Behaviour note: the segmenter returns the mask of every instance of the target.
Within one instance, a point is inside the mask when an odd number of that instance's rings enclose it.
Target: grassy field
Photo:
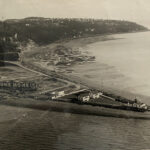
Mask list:
[[[1,97],[8,99],[8,98],[17,97],[19,98],[24,97],[32,97],[40,95],[40,93],[44,93],[46,91],[52,91],[56,89],[63,88],[61,87],[66,87],[67,84],[64,82],[56,79],[50,76],[46,76],[39,74],[35,72],[32,72],[23,68],[19,67],[20,66],[8,65],[10,66],[1,67],[0,78],[0,82],[8,82],[12,80],[15,82],[20,82],[18,83],[27,82],[35,82],[38,86],[37,90],[35,91],[28,91],[20,90],[16,89],[6,88],[5,89],[1,87],[0,90]]]

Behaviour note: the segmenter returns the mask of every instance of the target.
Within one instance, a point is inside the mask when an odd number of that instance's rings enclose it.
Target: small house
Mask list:
[[[90,101],[90,97],[88,93],[83,93],[85,94],[81,94],[78,96],[78,100],[82,102],[86,102]]]
[[[64,96],[65,94],[65,92],[63,91],[59,91],[58,94],[60,96]]]
[[[52,95],[51,98],[54,99],[61,97],[65,95],[65,92],[63,91],[55,91],[57,92],[52,92],[51,95]]]
[[[101,95],[102,97],[103,93],[102,92],[94,91],[93,90],[90,94],[90,96],[92,99],[96,99],[100,98]]]

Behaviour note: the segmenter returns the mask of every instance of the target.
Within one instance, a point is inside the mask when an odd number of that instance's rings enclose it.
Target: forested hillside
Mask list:
[[[4,53],[8,53],[5,55],[5,59],[16,60],[15,57],[13,58],[12,56],[17,56],[18,58],[17,54],[11,55],[9,54],[12,53],[18,53],[19,51],[18,47],[18,43],[22,43],[26,44],[29,40],[33,40],[36,44],[40,45],[49,44],[58,40],[67,39],[71,39],[75,38],[91,36],[98,35],[110,34],[119,33],[124,33],[133,32],[144,31],[148,29],[144,27],[133,22],[126,21],[112,20],[106,20],[84,19],[58,19],[56,18],[52,19],[44,18],[33,17],[29,18],[21,19],[19,20],[15,19],[3,21],[0,22],[0,59],[2,59]]]

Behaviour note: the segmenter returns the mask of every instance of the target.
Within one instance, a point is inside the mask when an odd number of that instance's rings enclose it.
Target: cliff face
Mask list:
[[[40,18],[36,17],[32,17],[30,18],[21,19],[19,20],[15,19],[11,20],[7,20],[3,22],[0,22],[0,53],[8,53],[17,52],[21,51],[17,48],[20,43],[24,44],[28,43],[29,39],[33,41],[37,44],[40,45],[44,45],[49,44],[56,41],[66,39],[70,39],[88,36],[101,35],[108,34],[133,32],[144,31],[148,30],[148,29],[144,27],[133,22],[126,21],[112,20],[105,20],[83,19],[60,19],[54,18],[56,19]]]

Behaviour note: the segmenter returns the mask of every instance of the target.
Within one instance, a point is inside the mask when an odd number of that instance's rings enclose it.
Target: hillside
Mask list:
[[[124,33],[143,31],[145,31],[148,29],[143,26],[139,25],[133,22],[116,20],[106,20],[84,19],[59,19],[55,18],[53,19],[34,17],[29,17],[31,18],[19,19],[5,20],[4,22],[0,22],[0,60],[17,60],[19,56],[18,53],[20,50],[19,51],[18,46],[21,42],[21,44],[26,44],[30,40],[34,41],[36,44],[40,45],[44,45],[52,43],[59,40],[67,39],[71,39],[75,38],[92,36],[99,35],[109,34]]]

